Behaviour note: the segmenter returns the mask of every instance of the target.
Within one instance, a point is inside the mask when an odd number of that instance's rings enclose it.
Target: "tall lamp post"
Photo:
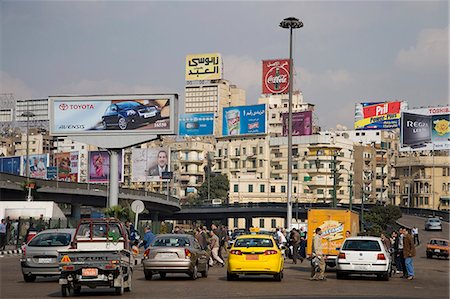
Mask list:
[[[28,105],[28,101],[27,104],[27,111],[22,113],[21,116],[27,118],[26,123],[26,162],[25,166],[26,172],[27,182],[27,186],[28,190],[26,200],[27,198],[27,202],[32,200],[31,193],[31,188],[29,180],[30,180],[30,174],[29,155],[29,118],[35,116],[35,114],[29,111]]]
[[[290,33],[289,61],[290,76],[289,77],[289,99],[288,130],[288,166],[287,199],[287,209],[286,228],[289,229],[292,222],[292,104],[293,82],[293,71],[292,48],[292,39],[293,29],[303,28],[303,23],[298,19],[294,17],[289,17],[282,20],[279,26],[285,29],[289,29]]]

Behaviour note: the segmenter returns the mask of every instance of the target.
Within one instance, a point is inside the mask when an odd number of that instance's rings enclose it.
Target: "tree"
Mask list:
[[[211,176],[210,181],[210,194],[209,199],[221,199],[225,202],[228,197],[229,185],[229,181],[226,175],[220,174],[219,175]],[[200,200],[204,201],[208,199],[208,180],[206,180],[199,189],[198,194]]]
[[[402,212],[398,206],[389,205],[385,206],[376,206],[371,209],[364,218],[365,222],[367,222],[367,226],[369,234],[374,235],[378,235],[382,232],[386,232],[392,229],[395,225],[397,220],[402,217]]]

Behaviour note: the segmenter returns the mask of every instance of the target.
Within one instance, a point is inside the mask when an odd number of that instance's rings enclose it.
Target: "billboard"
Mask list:
[[[0,172],[5,173],[17,175],[20,175],[20,168],[21,170],[20,163],[20,159],[19,155],[14,157],[4,157],[0,158]]]
[[[179,127],[178,134],[181,136],[187,135],[190,136],[198,136],[213,135],[214,129],[214,113],[201,113],[197,114],[183,114],[179,116]]]
[[[223,108],[222,127],[222,135],[225,136],[235,135],[250,134],[257,134],[266,132],[266,104],[258,104],[260,105],[243,106],[239,106]]]
[[[47,179],[47,168],[49,165],[49,155],[47,154],[41,154],[39,155],[29,155],[28,157],[29,165],[28,163],[29,169],[29,173],[31,178]],[[27,174],[26,167],[26,162],[27,158],[26,156],[22,156],[22,175],[26,175]]]
[[[450,150],[450,106],[444,107],[437,107],[414,109],[406,110],[408,111],[402,113],[401,126],[401,144],[400,151],[420,151],[424,150],[428,151],[433,150]]]
[[[109,153],[106,151],[89,151],[89,167],[88,181],[96,183],[107,183],[109,180],[109,169],[110,164]],[[123,183],[123,151],[121,151],[118,158],[119,160],[118,170],[119,174],[119,181]]]
[[[281,94],[289,92],[289,84],[290,70],[289,59],[279,59],[275,60],[266,60],[262,61],[262,94]]]
[[[54,158],[53,164],[57,169],[57,178],[59,181],[74,182],[78,182],[78,176],[79,152],[63,152],[61,153],[55,153]]]
[[[302,112],[298,112],[292,113],[292,136],[297,136],[312,135],[312,111],[304,111]],[[284,112],[283,117],[283,136],[288,136],[288,126],[289,114]]]
[[[176,119],[177,115],[176,110],[178,105],[177,100],[177,95],[173,94],[163,95],[149,95],[121,95],[99,96],[65,96],[49,97],[50,107],[50,134],[54,136],[79,135],[104,135],[111,132],[111,135],[129,135],[130,133],[143,135],[154,134],[176,134]]]
[[[400,127],[400,117],[401,112],[407,110],[407,103],[403,101],[394,101],[392,102],[368,102],[360,103],[356,104],[355,109],[355,119],[354,128],[358,130],[370,130],[391,129],[395,129]]]
[[[191,54],[186,56],[186,72],[185,77],[186,81],[205,80],[215,80],[222,79],[223,69],[223,64],[222,59],[220,53],[210,53],[208,54]]]
[[[131,158],[131,173],[132,171],[131,180],[133,182],[143,182],[158,181],[162,180],[162,172],[170,172],[170,150],[167,148],[163,148],[159,147],[157,148],[133,148]]]

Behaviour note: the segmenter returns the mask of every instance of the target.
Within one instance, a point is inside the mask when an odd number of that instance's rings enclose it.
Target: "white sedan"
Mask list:
[[[389,253],[385,248],[380,238],[376,237],[363,236],[359,237],[351,237],[346,239],[343,244],[337,259],[336,276],[337,279],[341,279],[351,274],[377,275],[378,278],[384,280],[389,280],[389,276],[391,265],[391,258]]]

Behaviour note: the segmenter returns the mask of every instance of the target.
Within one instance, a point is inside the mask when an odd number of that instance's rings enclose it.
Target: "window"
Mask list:
[[[246,156],[246,148],[245,146],[242,150],[244,156],[245,154]]]
[[[221,157],[222,155],[222,150],[220,149],[218,149],[218,156]]]
[[[281,188],[281,193],[286,193],[286,186],[282,185]]]
[[[264,228],[264,223],[265,225],[264,221],[265,223],[264,219],[259,219],[259,223],[260,221],[259,226],[260,228]]]
[[[259,153],[262,154],[263,154],[263,148],[261,145],[259,148]]]
[[[297,163],[293,163],[293,169],[298,169],[298,164]]]
[[[233,192],[234,191],[235,192],[239,192],[239,185],[238,184],[234,184]]]
[[[324,194],[324,193],[323,189],[317,189],[317,194]]]
[[[235,148],[235,155],[237,156],[241,155],[240,154],[239,148]]]
[[[233,218],[233,225],[234,227],[238,227],[238,218]]]
[[[271,239],[261,238],[244,238],[240,239],[237,239],[235,242],[234,247],[247,247],[245,248],[252,247],[273,247],[274,244],[273,243]]]
[[[297,193],[297,188],[295,185],[293,188],[293,193]]]
[[[270,186],[271,190],[271,193],[275,193],[276,191],[275,186]]]
[[[252,154],[255,155],[256,155],[257,151],[257,148],[256,147],[252,147]]]
[[[260,186],[260,192],[263,193],[265,192],[265,186],[266,185],[262,184]]]
[[[271,219],[271,228],[276,228],[276,219]]]
[[[263,160],[259,160],[259,167],[263,167]]]
[[[69,233],[41,233],[35,237],[29,242],[28,246],[35,247],[33,246],[40,247],[64,246],[65,246],[69,245],[71,240],[71,234]]]
[[[248,187],[248,192],[251,193],[253,192],[253,184],[249,184]]]

